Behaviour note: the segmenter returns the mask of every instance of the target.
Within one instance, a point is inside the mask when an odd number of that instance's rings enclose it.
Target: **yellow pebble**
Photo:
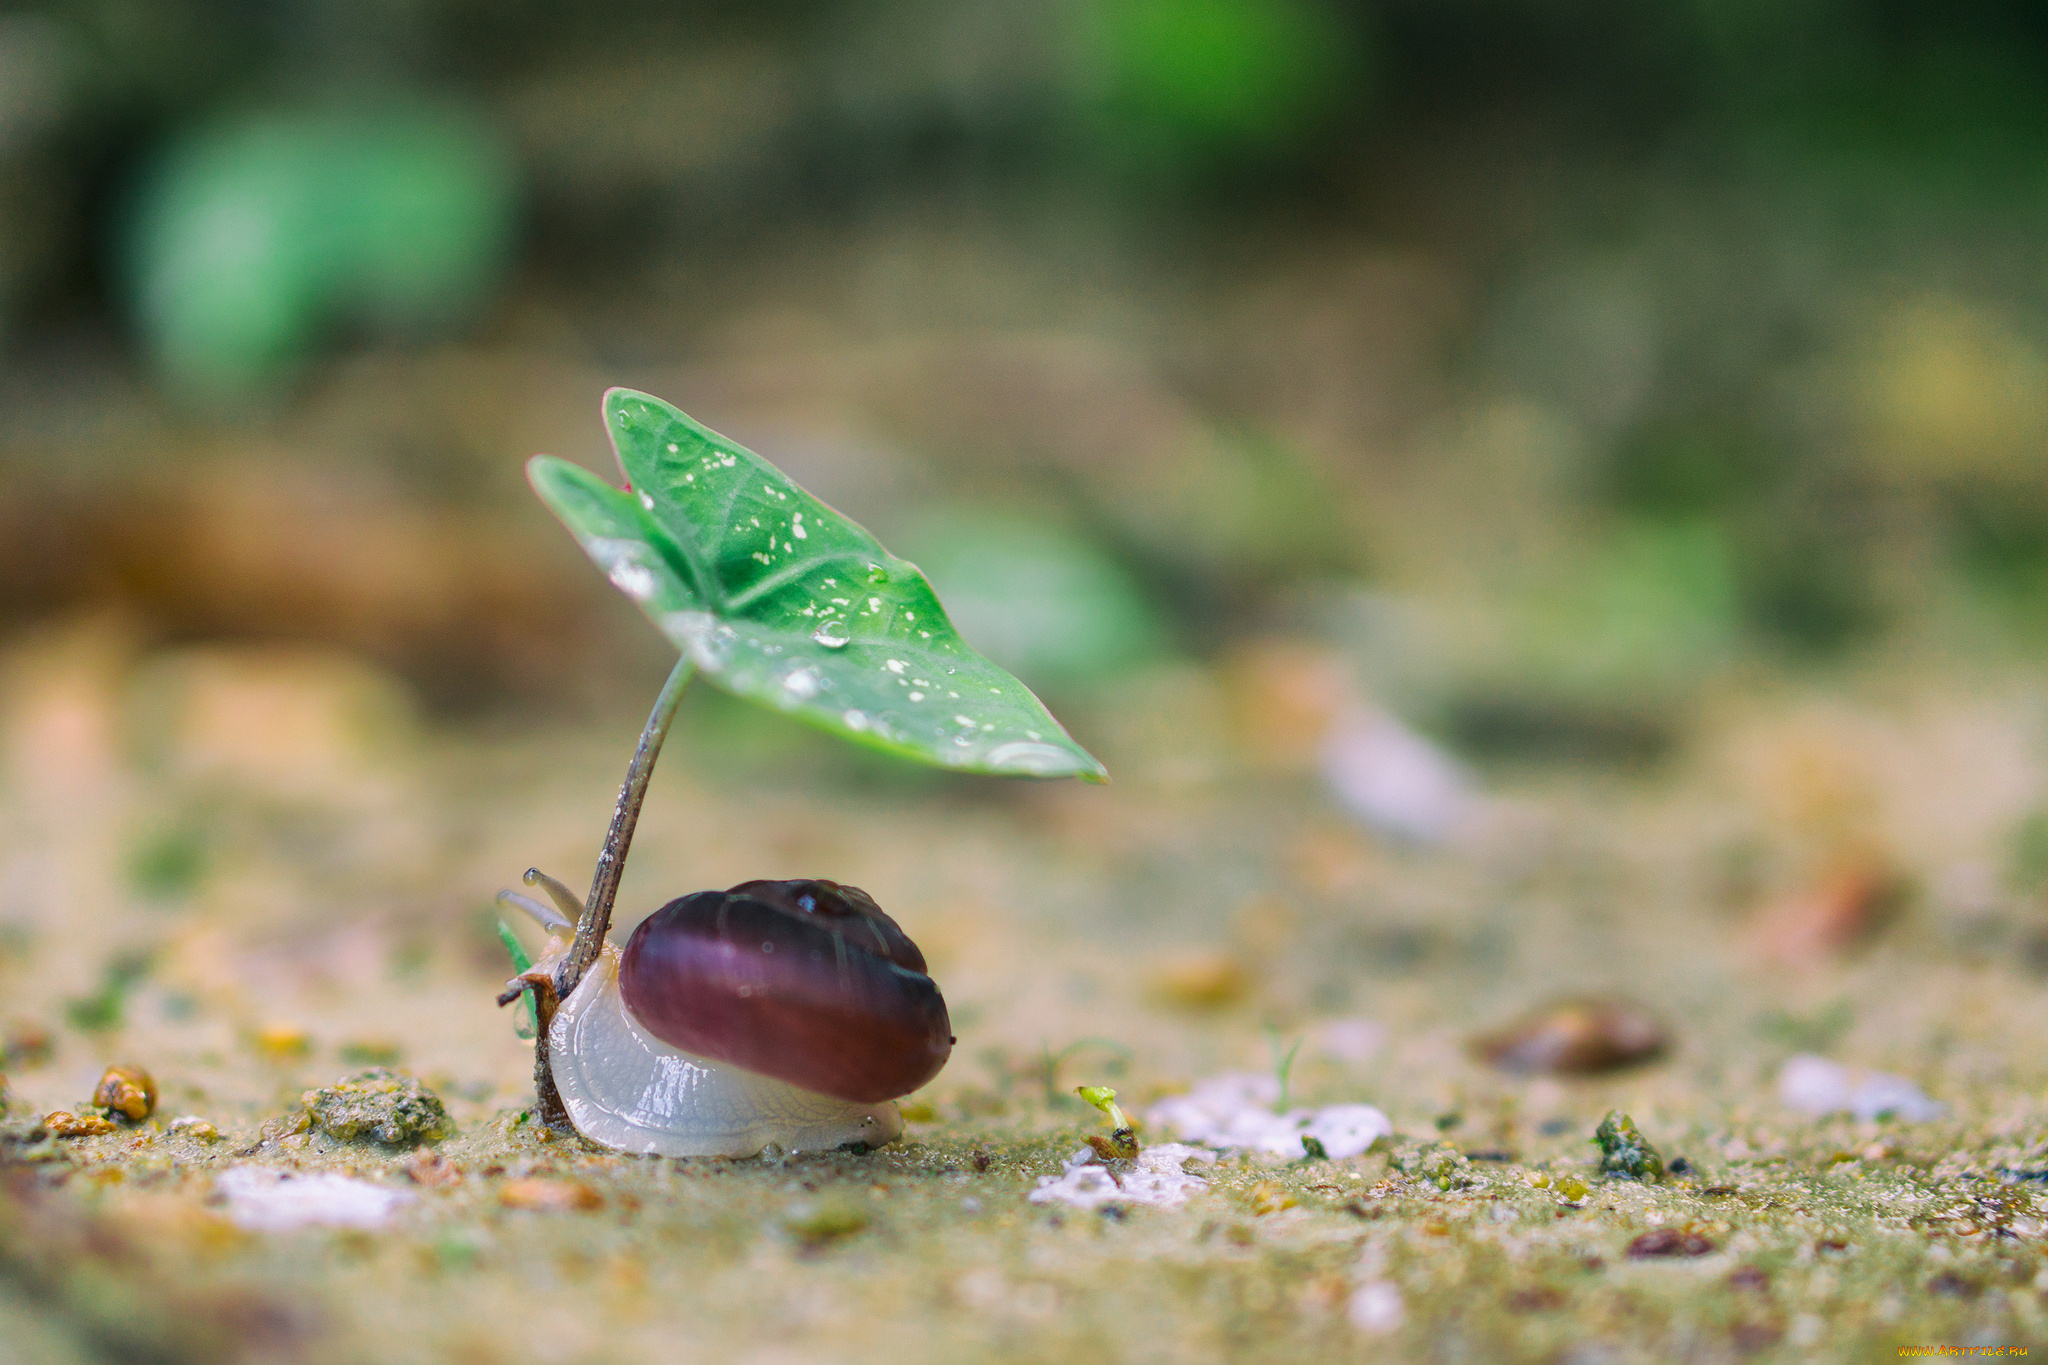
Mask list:
[[[157,1088],[152,1076],[145,1069],[132,1065],[117,1065],[106,1069],[93,1095],[93,1104],[112,1115],[117,1114],[133,1122],[139,1122],[153,1113],[157,1100]]]

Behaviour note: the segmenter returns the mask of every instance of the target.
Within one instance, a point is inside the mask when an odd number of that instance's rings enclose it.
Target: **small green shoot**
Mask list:
[[[1113,1131],[1107,1139],[1098,1134],[1087,1135],[1088,1145],[1103,1159],[1135,1159],[1140,1149],[1134,1125],[1116,1101],[1116,1091],[1107,1087],[1083,1085],[1075,1088],[1074,1093],[1106,1116],[1113,1126]]]
[[[497,932],[512,961],[515,975],[523,974],[532,967],[532,959],[506,922],[501,918],[496,921]],[[535,1038],[537,1031],[537,1021],[531,990],[522,993],[515,1017],[515,1034],[522,1039]]]
[[[1654,1183],[1663,1180],[1664,1166],[1661,1156],[1628,1116],[1618,1111],[1610,1111],[1598,1126],[1591,1142],[1601,1150],[1600,1169],[1602,1173]]]
[[[1288,1111],[1289,1105],[1291,1072],[1297,1055],[1305,1038],[1299,1038],[1282,1054],[1281,1049],[1281,1035],[1277,1029],[1269,1027],[1267,1031],[1269,1044],[1273,1055],[1275,1072],[1278,1084],[1277,1112],[1284,1114]]]
[[[1127,1046],[1109,1038],[1084,1037],[1055,1052],[1046,1044],[1042,1044],[1040,1073],[1048,1108],[1061,1101],[1062,1090],[1059,1081],[1059,1073],[1070,1059],[1085,1048],[1098,1047],[1113,1055],[1102,1067],[1113,1075],[1121,1074],[1132,1054]]]

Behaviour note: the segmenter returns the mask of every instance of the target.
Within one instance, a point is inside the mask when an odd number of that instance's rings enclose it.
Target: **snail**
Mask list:
[[[546,1024],[547,1061],[571,1123],[584,1137],[619,1151],[670,1156],[751,1156],[772,1145],[786,1152],[880,1145],[901,1136],[902,1119],[892,1100],[921,1087],[944,1066],[953,1044],[945,1003],[917,947],[865,891],[824,880],[748,881],[724,891],[701,891],[671,900],[638,925],[622,948],[609,941]],[[550,949],[522,979],[529,984],[550,978],[567,952],[582,908],[563,884],[534,870],[524,880],[544,888],[559,908],[508,890],[499,899],[526,912],[550,933]]]

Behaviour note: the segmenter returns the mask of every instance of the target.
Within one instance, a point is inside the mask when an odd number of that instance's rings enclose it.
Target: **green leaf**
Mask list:
[[[501,917],[496,923],[497,932],[513,963],[515,974],[523,974],[532,967],[532,958],[506,922]],[[518,1002],[515,1018],[515,1034],[521,1038],[532,1038],[537,1034],[537,1015],[532,995],[529,990]]]
[[[537,456],[528,464],[529,481],[593,559],[715,685],[870,747],[963,771],[1101,780],[1106,774],[1019,680],[966,646],[917,566],[890,555],[868,532],[799,488],[771,464],[649,395],[615,388],[604,399],[605,423],[632,491],[620,491],[584,469],[553,457]]]

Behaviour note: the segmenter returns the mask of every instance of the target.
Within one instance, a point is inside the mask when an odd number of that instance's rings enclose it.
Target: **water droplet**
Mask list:
[[[651,596],[656,588],[654,574],[642,564],[622,562],[614,567],[609,576],[614,585],[629,596],[639,600]]]
[[[1071,753],[1050,744],[1020,741],[1014,741],[994,747],[984,758],[989,767],[1042,776],[1063,775],[1083,771],[1083,766]]]
[[[678,453],[679,449],[678,443],[670,442],[667,447],[669,453],[673,454]]]
[[[886,569],[878,564],[870,563],[867,568],[867,580],[872,586],[888,582],[888,575]]]
[[[891,658],[885,662],[886,670],[899,675],[905,673],[906,665],[903,660]]]
[[[822,623],[812,635],[813,640],[824,647],[834,649],[842,648],[850,642],[850,631],[845,622],[835,620]]]
[[[864,730],[867,726],[868,719],[864,713],[858,710],[847,710],[843,716],[843,720],[847,727],[856,731]]]
[[[821,680],[815,671],[807,667],[795,668],[782,679],[782,686],[786,694],[796,700],[806,700],[816,695],[821,688]]]
[[[926,694],[921,691],[912,691],[908,693],[908,699],[913,702],[921,702],[926,699]]]
[[[807,539],[808,533],[802,523],[803,517],[802,512],[793,514],[791,526],[791,534],[797,540]]]
[[[592,541],[589,548],[592,555],[605,570],[609,579],[619,590],[636,599],[644,599],[654,594],[657,584],[655,573],[642,559],[643,548],[637,541],[601,539]]]
[[[642,490],[638,496],[641,504],[644,508],[651,511],[655,505],[654,500],[650,494]]]

